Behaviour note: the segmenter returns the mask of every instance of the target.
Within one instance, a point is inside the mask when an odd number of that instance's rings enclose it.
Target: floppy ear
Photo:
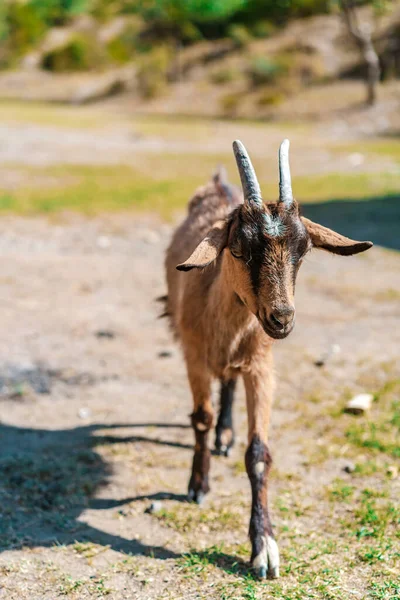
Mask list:
[[[335,254],[344,255],[353,255],[367,250],[373,246],[373,243],[369,241],[358,242],[350,239],[332,230],[314,222],[302,216],[301,218],[311,238],[313,246],[330,252]]]
[[[188,271],[194,268],[203,268],[212,263],[216,259],[227,244],[228,238],[228,233],[229,225],[227,221],[219,220],[214,226],[196,248],[188,259],[184,262],[176,267],[179,271]]]

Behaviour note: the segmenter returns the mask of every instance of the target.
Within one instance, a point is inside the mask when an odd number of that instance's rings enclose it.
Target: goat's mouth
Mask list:
[[[277,340],[281,340],[286,338],[290,334],[294,327],[295,323],[295,319],[293,319],[291,323],[279,329],[273,326],[269,321],[260,319],[260,317],[257,317],[265,333],[270,337]]]

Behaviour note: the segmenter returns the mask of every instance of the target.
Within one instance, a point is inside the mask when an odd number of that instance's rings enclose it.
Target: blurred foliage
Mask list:
[[[288,72],[288,65],[286,60],[282,57],[270,58],[263,56],[259,56],[254,58],[253,58],[247,70],[247,73],[251,82],[255,86],[273,83]]]
[[[238,48],[243,48],[251,42],[253,36],[252,35],[246,26],[239,24],[233,24],[228,28],[227,33],[228,37],[233,41]]]
[[[250,36],[265,37],[269,35],[277,23],[282,23],[294,16],[299,16],[327,11],[329,7],[329,0],[24,0],[3,0],[0,4],[0,44],[7,44],[9,54],[20,55],[37,42],[45,33],[48,28],[68,24],[81,15],[89,15],[101,20],[106,20],[119,15],[135,14],[140,17],[147,33],[158,39],[175,39],[183,43],[190,43],[202,38],[214,38],[230,36],[242,46]],[[122,60],[129,50],[129,46],[123,39],[113,44],[110,50],[116,60]]]
[[[96,39],[86,34],[85,36],[77,34],[63,46],[52,50],[44,54],[42,61],[42,68],[56,72],[63,72],[87,70],[97,68],[103,64],[105,60],[104,54]]]
[[[140,95],[144,98],[150,99],[160,95],[163,91],[166,85],[167,81],[168,70],[171,58],[171,50],[166,46],[160,46],[142,56],[140,60],[137,73],[138,89]]]
[[[46,31],[46,25],[43,21],[35,8],[32,5],[14,2],[2,6],[0,10],[0,41],[2,44],[2,48],[0,52],[0,64],[4,63],[7,64],[11,62],[13,58],[17,58],[36,44]]]
[[[267,38],[274,34],[277,28],[275,24],[270,21],[266,20],[258,21],[253,25],[251,30],[254,37],[257,38]]]
[[[52,25],[61,25],[65,24],[72,18],[89,10],[90,4],[89,0],[30,0],[25,4],[28,6],[35,12],[42,22],[44,22],[51,26]]]
[[[339,0],[0,0],[0,66],[10,65],[37,44],[51,27],[70,25],[80,16],[88,16],[98,21],[107,21],[118,16],[135,16],[140,24],[140,30],[133,35],[128,31],[106,43],[110,61],[124,63],[137,51],[151,51],[155,43],[178,45],[187,45],[202,39],[231,38],[239,48],[246,46],[253,37],[265,38],[290,19],[328,12],[338,5]],[[357,4],[372,3],[377,12],[382,11],[388,0],[356,0]]]
[[[230,82],[234,81],[240,77],[241,73],[236,68],[222,67],[217,70],[213,71],[210,75],[210,81],[217,85],[223,85]]]

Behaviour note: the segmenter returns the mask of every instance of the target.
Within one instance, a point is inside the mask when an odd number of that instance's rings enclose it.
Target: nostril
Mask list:
[[[295,312],[294,309],[288,309],[290,308],[276,311],[270,315],[270,320],[273,326],[282,329],[290,325],[293,321]]]
[[[277,327],[282,329],[284,328],[284,324],[272,313],[270,317],[270,319],[273,325]]]

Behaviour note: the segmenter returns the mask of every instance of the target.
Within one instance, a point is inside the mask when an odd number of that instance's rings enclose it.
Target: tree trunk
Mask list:
[[[350,0],[340,0],[340,2],[345,21],[350,34],[356,42],[367,67],[366,81],[367,93],[367,104],[372,105],[376,102],[377,96],[377,86],[379,82],[381,73],[379,58],[372,43],[372,30],[369,24],[365,23],[361,25],[357,22],[357,18],[354,3]]]

